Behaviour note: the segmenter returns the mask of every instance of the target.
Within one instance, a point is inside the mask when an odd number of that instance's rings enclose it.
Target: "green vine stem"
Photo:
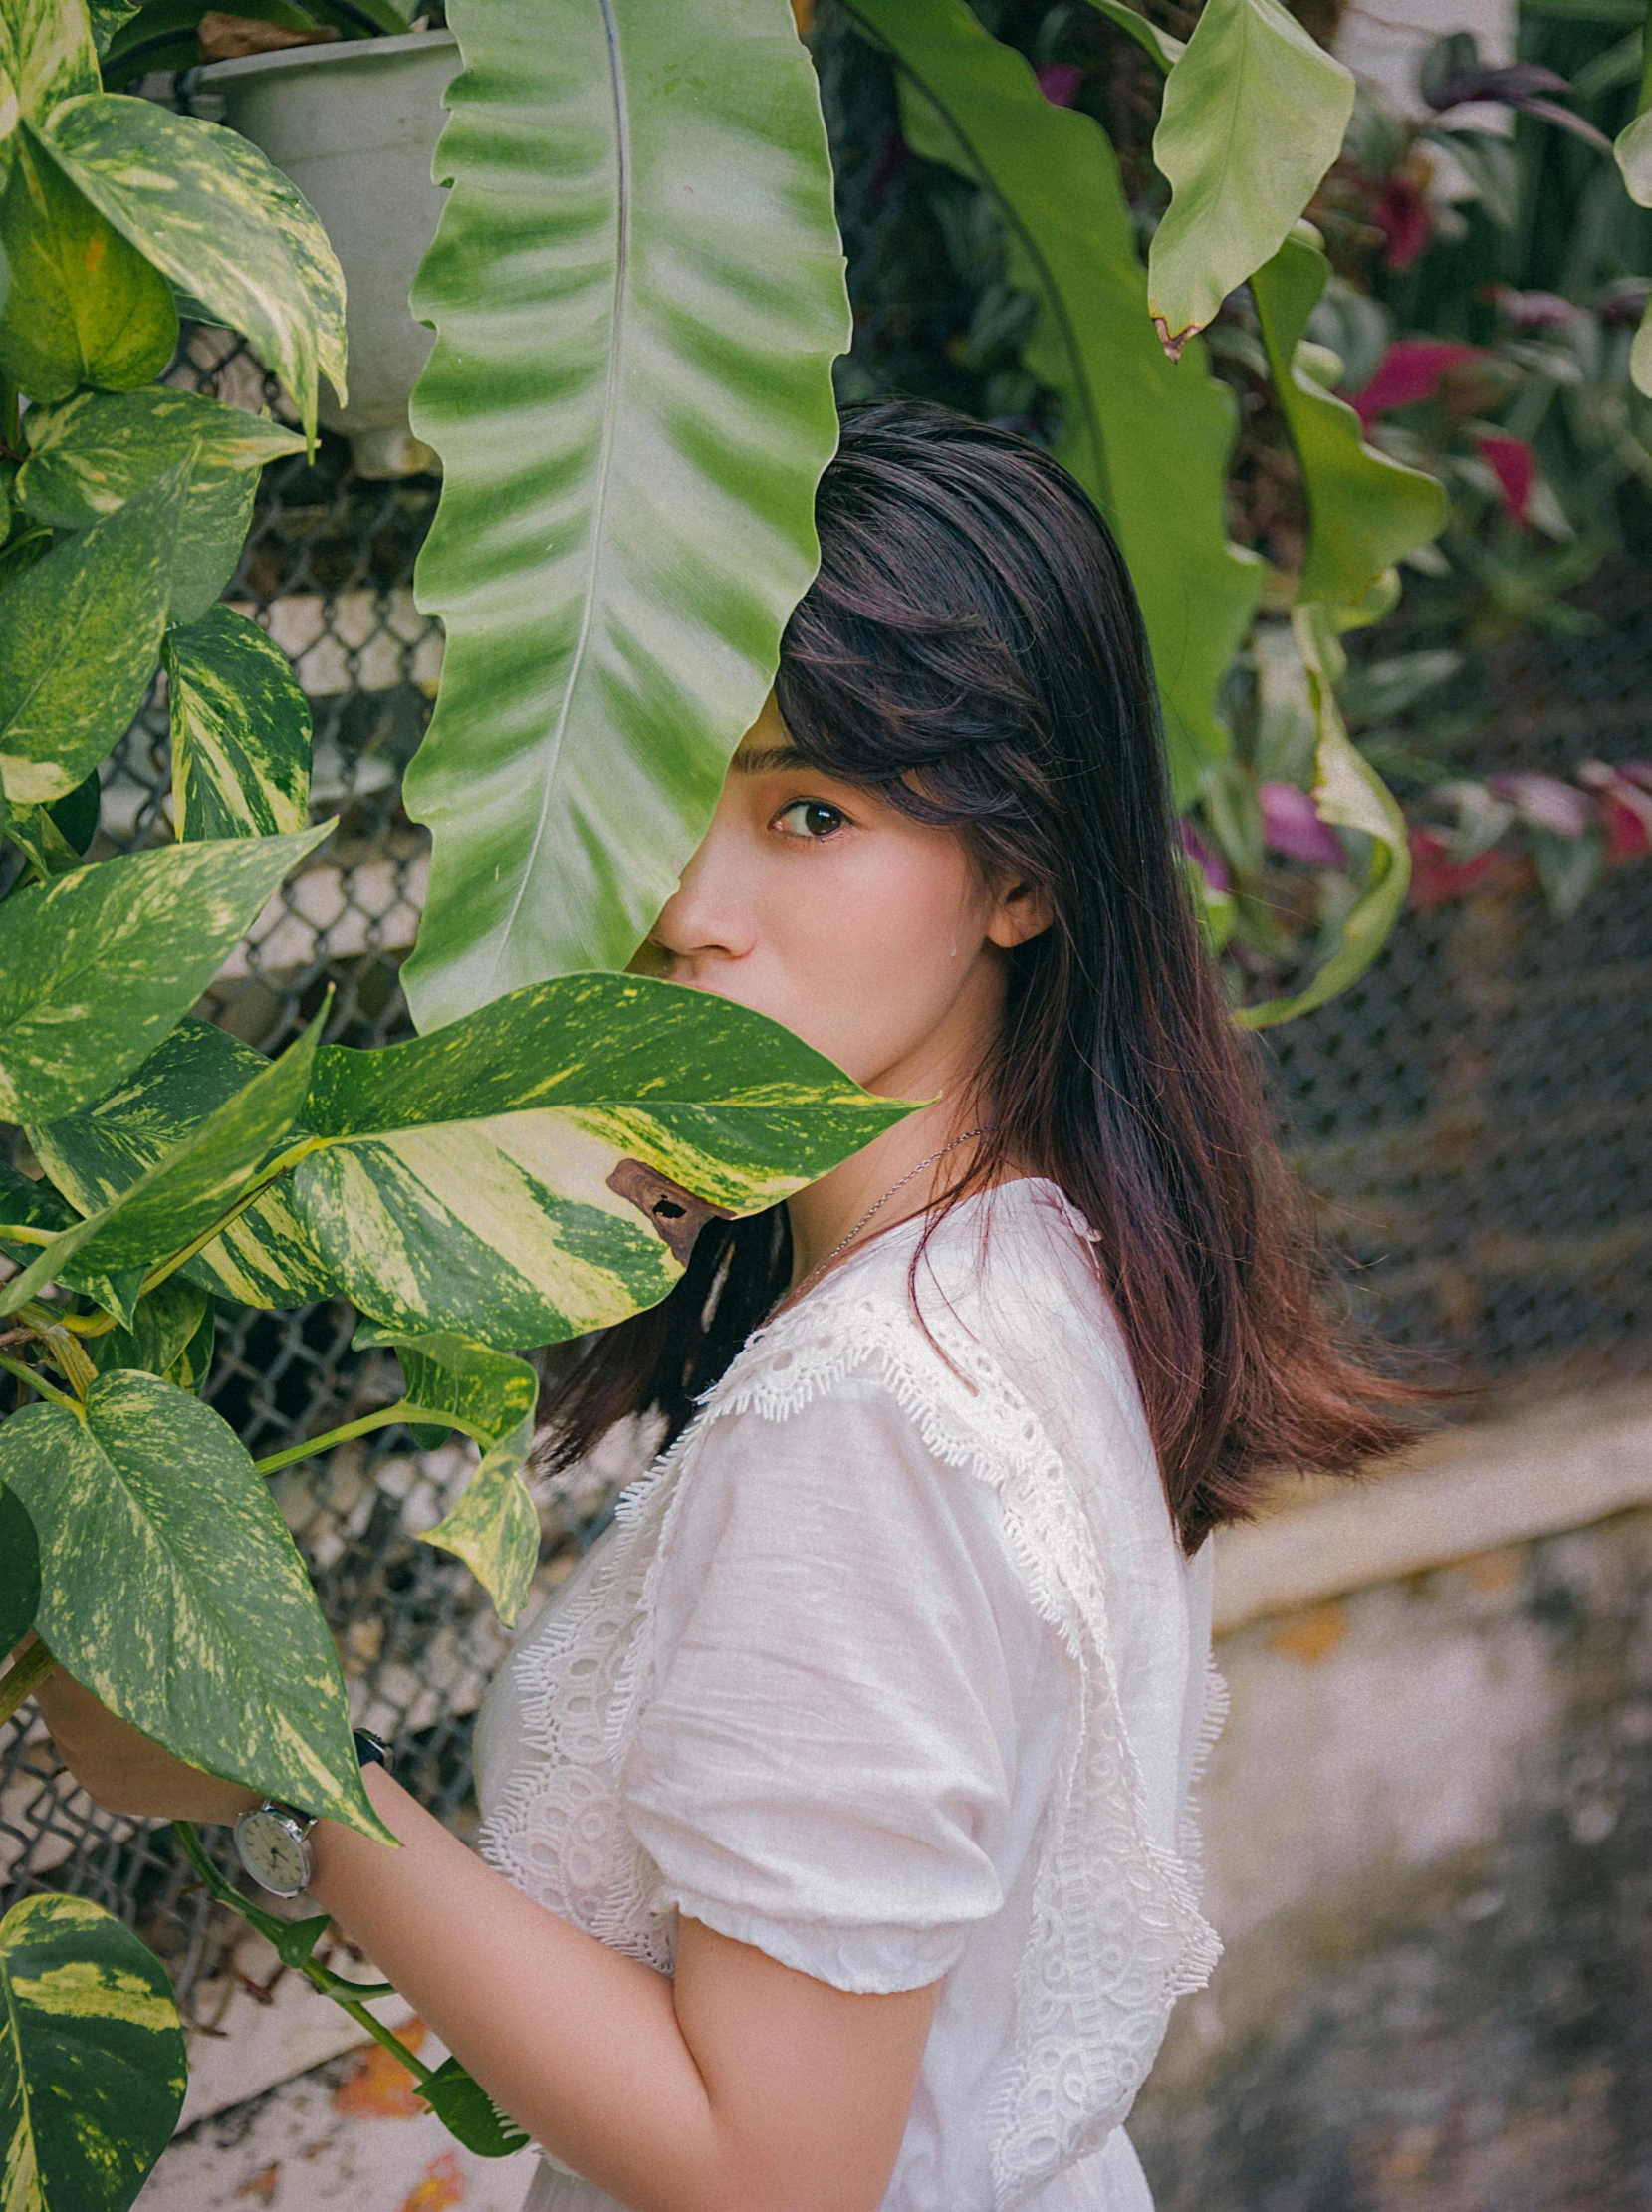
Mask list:
[[[404,1398],[390,1406],[338,1427],[315,1438],[253,1463],[259,1475],[270,1475],[298,1461],[320,1455],[335,1446],[397,1421],[439,1424],[458,1429],[486,1448],[488,1439],[477,1426],[447,1412],[420,1407]]]
[[[37,1367],[0,1354],[0,1368],[9,1372],[48,1399],[69,1411],[79,1414],[81,1409],[76,1400],[45,1379]]]
[[[435,2070],[425,2065],[405,2044],[367,2010],[363,1999],[395,1995],[393,1985],[353,1983],[308,1955],[296,1955],[292,1938],[296,1926],[254,1905],[228,1882],[211,1859],[191,1823],[174,1821],[173,1833],[209,1894],[244,1920],[274,1945],[285,1964],[297,1967],[320,1993],[324,1994],[403,2066],[421,2087],[434,2080]]]
[[[0,1682],[0,1723],[10,1719],[17,1709],[54,1671],[57,1663],[49,1648],[37,1639],[11,1666]]]

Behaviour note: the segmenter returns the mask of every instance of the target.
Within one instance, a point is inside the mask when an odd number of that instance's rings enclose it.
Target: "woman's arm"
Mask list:
[[[364,1779],[377,1810],[404,1846],[396,1851],[333,1823],[320,1823],[310,1839],[318,1869],[311,1890],[502,2106],[560,2159],[635,2212],[874,2212],[888,2187],[940,1985],[892,1995],[848,1995],[688,1919],[681,1924],[675,1981],[618,1954],[527,1898],[447,1832],[378,1767]],[[255,1800],[251,1793],[191,1769],[113,1716],[60,1669],[42,1689],[41,1709],[76,1777],[107,1810],[134,1816],[228,1822]]]

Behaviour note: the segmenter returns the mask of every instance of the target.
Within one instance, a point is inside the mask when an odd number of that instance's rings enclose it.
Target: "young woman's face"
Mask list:
[[[914,822],[862,787],[837,782],[804,765],[771,697],[731,764],[714,819],[651,934],[654,971],[768,1014],[784,1023],[866,1088],[904,1096],[918,1080],[936,1086],[989,1039],[1002,1008],[1004,952],[1043,925],[1036,896],[1014,886],[1002,895],[979,882],[956,833]]]

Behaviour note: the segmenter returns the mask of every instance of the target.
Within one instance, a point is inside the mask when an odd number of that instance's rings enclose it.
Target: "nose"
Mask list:
[[[757,937],[754,917],[728,830],[716,820],[680,874],[678,887],[665,904],[650,934],[651,941],[678,960],[687,961],[706,956],[738,959],[753,951]]]

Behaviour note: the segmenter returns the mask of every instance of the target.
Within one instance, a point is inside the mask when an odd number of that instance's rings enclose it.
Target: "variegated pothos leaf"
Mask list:
[[[344,277],[318,218],[292,184],[247,140],[224,126],[171,113],[151,101],[94,92],[57,107],[44,129],[51,150],[89,200],[165,275],[248,340],[260,360],[276,373],[297,403],[308,436],[315,435],[318,372],[325,374],[342,402],[345,398]]]
[[[384,1839],[362,1785],[337,1655],[301,1558],[245,1448],[223,1419],[193,1396],[152,1374],[117,1369],[95,1378],[80,1409],[33,1403],[0,1424],[0,1479],[18,1493],[37,1528],[43,1565],[38,1632],[62,1664],[114,1711],[192,1765]]]
[[[167,1971],[141,1941],[111,1912],[87,1898],[46,1894],[22,1898],[0,1922],[0,2202],[7,2212],[126,2212],[173,2132],[184,2094],[187,2073],[182,2031]]]
[[[215,606],[191,625],[167,631],[162,658],[167,673],[174,831],[180,841],[289,833],[302,829],[308,818],[312,739],[310,704],[279,645],[255,622],[227,608]]]
[[[126,856],[80,869],[43,888],[14,891],[0,906],[0,1118],[29,1123],[54,1120],[105,1095],[143,1060],[200,994],[286,873],[331,833],[331,823],[288,837],[177,846]]]
[[[461,1422],[485,1452],[460,1499],[440,1523],[424,1533],[424,1540],[460,1557],[488,1592],[505,1626],[513,1626],[529,1594],[539,1555],[540,1523],[520,1472],[533,1442],[538,1377],[528,1362],[448,1334],[396,1341],[411,1420],[424,1416]]]

